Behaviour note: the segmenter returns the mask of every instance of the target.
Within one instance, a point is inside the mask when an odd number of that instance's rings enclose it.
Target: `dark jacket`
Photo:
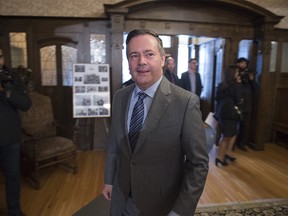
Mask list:
[[[180,86],[180,81],[178,77],[175,73],[172,73],[168,70],[167,69],[164,73],[164,75],[169,81],[173,83],[173,79],[175,83],[173,84]]]
[[[216,119],[229,120],[241,120],[238,118],[241,118],[238,114],[236,109],[235,108],[236,105],[241,112],[242,108],[242,100],[243,100],[241,96],[241,84],[236,82],[227,86],[226,86],[222,83],[219,84],[217,88],[216,97],[217,104],[216,108],[216,112],[215,115]]]
[[[243,104],[242,109],[243,113],[250,113],[252,110],[254,94],[255,94],[256,84],[255,80],[249,80],[246,82],[242,82],[241,85],[241,94],[243,98]]]
[[[187,71],[183,73],[182,73],[180,82],[180,86],[185,89],[189,91],[191,91],[191,85],[189,76],[189,72]],[[196,90],[195,94],[199,96],[197,97],[200,97],[202,90],[203,86],[202,85],[200,74],[197,72],[195,73],[196,83]]]
[[[11,77],[13,81],[6,88],[11,91],[11,96],[7,99],[5,92],[0,92],[0,146],[2,146],[14,143],[19,143],[21,140],[21,125],[20,118],[18,113],[18,109],[23,111],[27,111],[31,106],[31,102],[25,91],[25,87],[20,78],[15,72],[11,72],[8,68],[4,66],[3,69],[8,72]]]

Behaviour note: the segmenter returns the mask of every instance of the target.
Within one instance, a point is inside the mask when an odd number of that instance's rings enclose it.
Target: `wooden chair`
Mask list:
[[[30,178],[34,184],[36,189],[40,189],[40,169],[54,165],[64,165],[70,169],[75,174],[77,174],[77,149],[75,144],[72,139],[70,139],[57,135],[57,124],[54,117],[51,99],[47,96],[42,95],[32,90],[29,94],[32,101],[32,107],[26,112],[20,112],[22,128],[22,153],[24,174]]]

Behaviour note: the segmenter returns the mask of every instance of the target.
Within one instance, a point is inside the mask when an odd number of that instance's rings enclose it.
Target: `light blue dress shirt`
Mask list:
[[[189,70],[189,74],[191,89],[191,90],[194,94],[196,91],[196,78],[195,73],[191,73]]]
[[[144,123],[148,113],[153,100],[155,94],[162,79],[162,75],[161,78],[155,83],[154,84],[144,91],[147,95],[144,99],[143,101],[144,103],[144,114],[143,123]],[[142,91],[136,84],[136,86],[132,94],[130,101],[128,113],[127,120],[127,130],[129,133],[130,121],[131,119],[134,106],[138,99],[138,94],[141,90]]]

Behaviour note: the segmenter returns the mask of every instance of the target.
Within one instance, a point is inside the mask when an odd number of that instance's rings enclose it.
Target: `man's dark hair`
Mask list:
[[[158,47],[161,54],[165,54],[164,48],[163,47],[163,43],[161,39],[158,35],[158,34],[151,30],[145,29],[135,29],[131,31],[128,35],[126,39],[126,47],[127,47],[129,43],[132,38],[140,35],[145,35],[147,34],[153,36],[158,42]],[[128,56],[128,48],[126,51],[126,55]]]
[[[189,59],[188,63],[190,63],[195,60],[198,64],[198,60],[196,58],[192,58],[190,59]]]
[[[237,63],[246,62],[247,66],[249,64],[249,60],[243,57],[237,59]]]

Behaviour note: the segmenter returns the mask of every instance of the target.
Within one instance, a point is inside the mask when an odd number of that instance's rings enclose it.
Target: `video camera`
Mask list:
[[[13,79],[9,72],[5,70],[1,69],[0,70],[0,84],[1,84],[3,88],[11,87],[13,84]]]

